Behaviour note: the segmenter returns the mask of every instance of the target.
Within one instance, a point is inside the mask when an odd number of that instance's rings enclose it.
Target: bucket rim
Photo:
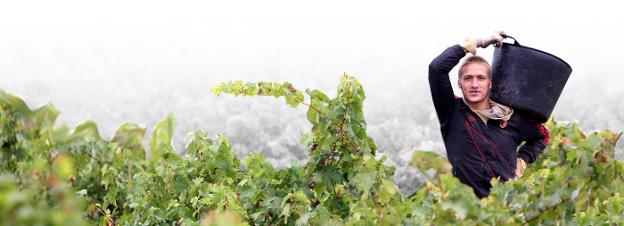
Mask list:
[[[523,48],[540,52],[553,57],[561,62],[563,62],[571,71],[572,69],[572,67],[564,60],[550,53],[534,48],[518,44],[504,44],[500,46],[502,47],[496,47],[496,48],[515,47]]]

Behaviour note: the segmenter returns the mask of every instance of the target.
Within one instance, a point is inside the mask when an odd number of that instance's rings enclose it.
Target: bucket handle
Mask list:
[[[520,46],[520,43],[513,37],[509,35],[505,34],[501,34],[501,38],[502,37],[505,39],[513,39],[514,41],[514,43],[512,45]]]

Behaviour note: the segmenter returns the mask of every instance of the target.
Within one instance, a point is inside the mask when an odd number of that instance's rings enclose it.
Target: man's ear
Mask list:
[[[460,80],[458,80],[458,83],[457,81],[459,89],[462,89],[462,86]]]

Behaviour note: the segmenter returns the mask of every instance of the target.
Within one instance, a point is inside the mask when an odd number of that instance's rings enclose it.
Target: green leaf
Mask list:
[[[146,129],[135,124],[125,123],[118,128],[113,137],[112,142],[120,146],[122,149],[127,150],[132,153],[132,155],[136,157],[141,159],[145,159],[145,151],[142,145],[142,140]]]
[[[163,158],[166,153],[175,154],[172,142],[175,128],[175,119],[170,113],[166,118],[157,123],[153,131],[150,141],[150,159],[154,162],[158,162]]]

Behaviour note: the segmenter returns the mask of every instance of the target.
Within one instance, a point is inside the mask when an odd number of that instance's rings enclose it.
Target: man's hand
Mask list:
[[[490,34],[490,35],[475,39],[476,45],[478,47],[485,48],[492,44],[495,44],[495,46],[500,46],[500,43],[501,45],[503,39],[502,35],[504,35],[504,32],[500,31]]]
[[[521,158],[517,158],[516,168],[515,172],[516,178],[522,177],[523,174],[525,170],[527,165],[525,161]]]
[[[492,44],[495,44],[495,46],[500,46],[502,43],[504,32],[500,31],[494,33],[490,35],[475,39],[471,38],[467,38],[463,41],[458,44],[463,48],[466,53],[472,53],[474,56],[476,53],[476,48],[478,47],[485,48]]]

